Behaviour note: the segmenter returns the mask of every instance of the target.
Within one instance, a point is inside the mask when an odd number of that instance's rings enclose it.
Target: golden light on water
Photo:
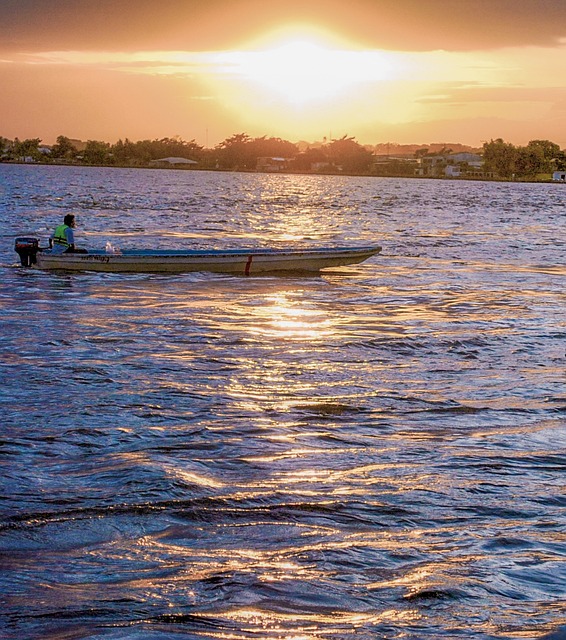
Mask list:
[[[263,298],[263,303],[252,310],[254,332],[272,340],[281,340],[318,342],[329,338],[334,332],[334,322],[323,309],[303,304],[300,290],[294,292],[290,290],[267,295]]]
[[[253,624],[253,630],[259,626],[265,629],[274,631],[280,628],[286,628],[291,621],[300,627],[290,635],[285,632],[285,640],[311,640],[317,629],[317,625],[335,625],[337,629],[341,627],[348,626],[354,629],[363,625],[378,624],[383,621],[400,620],[413,620],[419,618],[420,614],[413,610],[387,610],[378,614],[372,613],[363,613],[340,611],[334,611],[326,613],[310,613],[302,612],[299,617],[294,613],[277,613],[257,608],[240,608],[223,614],[229,619],[244,623]]]

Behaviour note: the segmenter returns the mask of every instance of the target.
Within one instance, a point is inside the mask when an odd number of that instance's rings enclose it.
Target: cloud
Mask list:
[[[532,140],[538,139],[554,141],[564,148],[565,142],[556,137],[556,125],[562,126],[566,125],[566,114],[562,114],[554,123],[544,119],[512,118],[492,116],[473,118],[430,119],[395,125],[388,124],[384,125],[381,131],[381,140],[394,140],[399,143],[408,144],[418,143],[423,145],[435,143],[443,143],[449,146],[455,143],[467,144],[473,147],[481,147],[484,142],[500,138],[518,145],[525,145]],[[355,132],[359,140],[370,140],[375,139],[376,124],[373,124],[366,129],[360,128]]]
[[[470,104],[482,102],[495,103],[530,102],[557,103],[566,102],[566,88],[558,86],[552,87],[505,87],[461,86],[457,84],[451,85],[447,83],[446,85],[436,85],[437,92],[432,95],[425,95],[418,99],[418,102],[430,104]]]
[[[93,50],[126,51],[160,49],[192,51],[217,50],[240,47],[242,43],[267,31],[289,24],[308,23],[336,32],[366,48],[412,51],[446,50],[460,51],[522,46],[556,46],[561,40],[566,43],[566,2],[562,0],[381,0],[289,0],[280,3],[261,0],[125,0],[1,0],[0,5],[0,51]]]

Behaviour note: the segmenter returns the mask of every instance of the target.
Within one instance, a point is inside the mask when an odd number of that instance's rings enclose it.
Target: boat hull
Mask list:
[[[106,253],[102,251],[94,251],[86,253],[53,254],[47,251],[37,253],[36,268],[52,270],[134,273],[177,273],[201,271],[243,275],[247,276],[266,273],[289,272],[317,272],[323,269],[360,263],[380,252],[381,247],[375,245],[359,247],[345,247],[296,250],[275,249],[233,250],[191,250],[187,251],[149,250],[126,250],[121,253]]]

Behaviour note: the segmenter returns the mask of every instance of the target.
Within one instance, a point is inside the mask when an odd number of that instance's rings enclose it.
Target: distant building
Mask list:
[[[379,176],[414,176],[419,169],[419,162],[416,158],[407,156],[378,155],[374,155],[372,165],[372,174]]]
[[[288,166],[289,160],[285,158],[281,157],[258,157],[256,165],[256,170],[264,172],[279,172],[285,170]]]
[[[190,165],[195,165],[199,163],[196,161],[180,157],[168,157],[160,159],[151,160],[149,164],[156,167],[187,167]]]
[[[462,173],[461,167],[458,165],[449,165],[445,167],[444,171],[444,175],[448,177],[461,177]]]
[[[562,182],[566,182],[566,171],[554,171],[552,176],[552,180],[555,181]]]
[[[460,153],[451,153],[427,156],[423,156],[420,160],[420,167],[416,170],[416,175],[435,177],[482,177],[483,158],[478,154],[464,152]]]
[[[454,153],[447,156],[448,161],[452,164],[459,164],[464,163],[471,167],[479,169],[483,166],[483,157],[477,154],[464,152],[460,153]]]

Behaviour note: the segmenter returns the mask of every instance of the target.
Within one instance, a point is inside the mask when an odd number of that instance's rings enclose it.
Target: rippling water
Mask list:
[[[1,275],[0,301],[2,382],[0,635],[22,639],[172,640],[176,639],[537,638],[566,624],[565,370],[564,257],[566,190],[560,185],[19,166],[0,165]],[[320,277],[246,278],[200,273],[181,275],[56,274],[14,268],[13,237],[24,234],[46,236],[67,212],[77,213],[79,243],[90,246],[150,247],[304,245],[380,242],[384,253],[357,267],[335,269]]]

